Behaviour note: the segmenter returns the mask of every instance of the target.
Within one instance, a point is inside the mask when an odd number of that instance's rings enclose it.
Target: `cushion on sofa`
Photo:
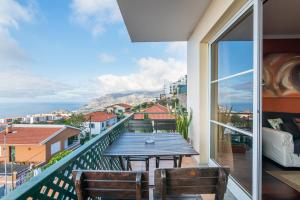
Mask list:
[[[277,130],[281,130],[281,124],[283,124],[283,122],[281,118],[278,118],[274,119],[269,119],[267,120],[272,128]]]
[[[293,135],[293,139],[296,140],[296,139],[300,139],[300,132],[297,126],[294,122],[288,122],[281,124],[281,129],[292,134]]]

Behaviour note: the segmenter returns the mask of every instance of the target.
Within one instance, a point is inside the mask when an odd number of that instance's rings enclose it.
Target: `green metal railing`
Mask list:
[[[12,200],[16,199],[21,200],[33,200],[37,199],[41,200],[54,199],[77,199],[72,178],[72,170],[79,169],[108,170],[121,170],[121,166],[118,159],[106,157],[102,156],[102,152],[124,131],[129,121],[133,117],[130,115],[113,126],[100,135],[97,136],[58,162],[48,168],[40,174],[10,193],[1,199],[8,200]]]

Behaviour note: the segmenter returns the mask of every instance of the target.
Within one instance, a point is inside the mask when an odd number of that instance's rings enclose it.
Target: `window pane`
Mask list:
[[[253,112],[253,72],[246,74],[242,75],[228,79],[213,83],[212,82],[211,89],[211,98],[212,112],[211,116],[213,120],[223,123],[227,125],[236,127],[242,129],[246,131],[252,132]]]
[[[221,36],[217,41],[213,43],[212,47],[212,57],[213,55],[212,64],[212,80],[223,78],[227,76],[235,74],[252,69],[253,67],[253,23],[252,14],[248,14],[242,20],[237,23]]]
[[[211,158],[213,159],[222,166],[226,166],[230,167],[230,173],[236,181],[240,183],[251,195],[252,181],[252,137],[245,135],[227,128],[211,123]]]

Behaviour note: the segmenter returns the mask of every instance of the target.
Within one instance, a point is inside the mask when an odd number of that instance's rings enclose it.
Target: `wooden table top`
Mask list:
[[[183,156],[200,155],[193,148],[180,134],[176,133],[124,133],[109,146],[103,153],[103,155],[108,156],[167,156]],[[156,141],[152,144],[146,144],[146,140],[150,138]]]

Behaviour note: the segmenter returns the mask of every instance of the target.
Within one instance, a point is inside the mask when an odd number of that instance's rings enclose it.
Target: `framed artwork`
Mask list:
[[[289,53],[272,53],[274,54],[269,54],[264,57],[263,66],[264,64],[263,71],[263,97],[300,97],[300,53],[295,54]]]

